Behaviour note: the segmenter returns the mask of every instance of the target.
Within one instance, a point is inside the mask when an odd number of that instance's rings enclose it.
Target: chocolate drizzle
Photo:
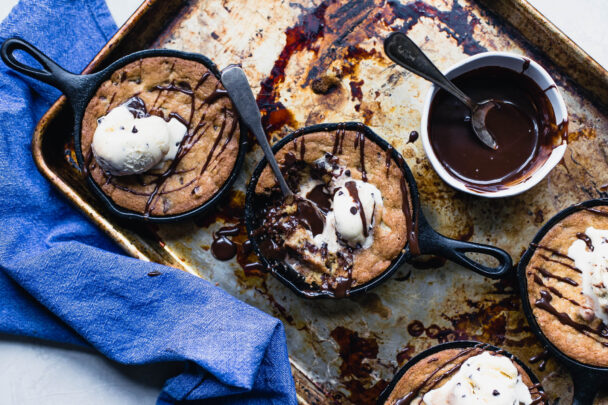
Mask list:
[[[194,89],[187,82],[171,83],[152,87],[153,91],[158,91],[157,96],[149,111],[142,99],[137,96],[131,98],[124,104],[135,118],[142,118],[152,115],[158,115],[166,121],[176,119],[186,127],[187,131],[179,146],[175,157],[163,173],[146,172],[144,175],[154,178],[150,181],[145,182],[138,176],[139,182],[142,186],[155,185],[151,192],[138,192],[115,182],[112,176],[106,173],[106,184],[111,184],[118,189],[137,195],[148,196],[144,210],[144,215],[148,217],[156,205],[160,196],[181,190],[193,184],[204,174],[215,155],[216,159],[221,155],[232,139],[236,129],[237,121],[231,111],[223,108],[223,120],[219,131],[200,171],[196,177],[176,188],[169,190],[165,188],[166,181],[174,175],[191,171],[177,171],[178,165],[194,146],[206,133],[210,125],[205,119],[207,109],[203,110],[201,117],[197,123],[193,122],[195,112],[204,108],[208,108],[210,104],[218,99],[227,95],[224,89],[219,88],[220,82],[218,81],[214,90],[200,105],[196,106],[196,92],[212,75],[207,71],[201,77]],[[159,103],[161,95],[165,92],[178,92],[186,95],[191,98],[190,118],[186,119],[176,112],[171,112],[166,117]],[[163,214],[169,209],[168,200],[163,199]],[[216,152],[223,137],[227,137],[217,154]],[[232,123],[227,126],[228,118]],[[195,187],[193,194],[197,193]]]
[[[358,131],[355,138],[354,145],[355,151],[359,146],[360,158],[360,163],[362,175],[362,180],[367,183],[367,174],[365,166],[365,153],[364,151],[366,138],[364,134]]]
[[[538,363],[540,363],[538,367],[540,371],[544,371],[546,367],[547,362],[550,356],[549,350],[545,349],[542,352],[529,358],[529,362],[533,364]]]
[[[538,274],[533,274],[533,279],[535,283],[541,286],[546,288],[551,292],[560,298],[565,299],[572,303],[573,305],[577,306],[581,306],[578,302],[572,299],[565,297],[564,296],[557,288],[550,286],[546,285],[543,281],[541,277],[538,276]]]
[[[345,131],[344,128],[338,128],[334,136],[334,143],[332,151],[332,155],[336,156],[337,155],[342,154],[343,150],[343,143],[345,135]]]
[[[356,184],[354,181],[347,181],[344,186],[348,191],[356,206],[360,216],[362,224],[363,232],[364,237],[368,237],[369,233],[367,222],[365,214],[358,192]]]
[[[583,241],[587,246],[590,251],[594,251],[594,246],[593,246],[591,238],[586,234],[584,232],[580,232],[576,234],[577,238]]]
[[[564,277],[556,275],[541,267],[533,267],[533,269],[537,270],[540,274],[547,278],[552,278],[564,283],[574,286],[578,286],[579,284],[575,281],[572,279],[568,277]]]
[[[540,290],[540,297],[535,302],[535,306],[553,315],[563,324],[569,326],[582,333],[592,338],[604,346],[608,348],[608,343],[597,339],[594,337],[608,338],[608,330],[603,322],[596,328],[593,328],[588,325],[574,321],[567,313],[558,311],[551,303],[553,297],[549,291],[545,290]]]
[[[392,156],[391,156],[394,149],[393,147],[389,145],[385,152],[385,161],[386,173],[386,177],[388,178],[390,170],[390,168],[392,160]]]
[[[562,266],[567,267],[576,272],[581,273],[583,272],[574,266],[564,262],[554,259],[542,254],[539,254],[539,256],[545,260],[562,265]]]
[[[539,274],[529,272],[527,274],[532,275],[534,283],[542,287],[540,291],[540,297],[535,300],[534,305],[538,308],[543,310],[555,316],[560,323],[569,326],[591,338],[608,348],[608,342],[601,341],[599,338],[608,339],[608,329],[602,321],[595,329],[587,324],[580,323],[571,318],[567,313],[561,312],[552,305],[553,296],[566,300],[577,307],[588,308],[584,305],[582,305],[577,301],[565,296],[562,291],[555,287],[546,284],[539,275],[557,280],[559,282],[565,283],[575,287],[580,285],[576,281],[569,277],[564,277],[556,275],[541,267],[531,267],[532,270],[536,270]],[[559,264],[578,273],[583,273],[579,269],[567,263],[552,258],[542,254],[538,254],[542,259]],[[547,251],[563,259],[574,260],[569,257],[554,249],[546,246],[536,244],[532,244],[533,247]],[[582,236],[577,235],[580,239],[585,240]]]
[[[565,259],[572,260],[570,257],[552,248],[542,245],[534,243],[531,243],[530,246],[535,247],[533,248],[545,250],[555,255]]]
[[[409,246],[410,252],[414,255],[420,254],[420,249],[418,241],[418,224],[416,211],[411,209],[409,198],[408,186],[407,186],[404,175],[400,180],[400,185],[402,197],[402,210],[406,220],[407,238]]]

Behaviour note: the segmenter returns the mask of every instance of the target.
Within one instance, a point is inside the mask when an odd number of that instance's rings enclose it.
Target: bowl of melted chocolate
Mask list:
[[[540,182],[558,163],[564,155],[567,144],[567,110],[559,90],[550,75],[537,63],[521,56],[502,52],[489,52],[476,55],[450,68],[445,75],[476,102],[491,100],[496,105],[486,115],[486,126],[499,146],[494,150],[486,146],[475,136],[471,124],[471,111],[457,99],[434,85],[426,99],[422,120],[421,136],[426,153],[439,176],[454,188],[471,194],[489,197],[504,197],[522,193]]]

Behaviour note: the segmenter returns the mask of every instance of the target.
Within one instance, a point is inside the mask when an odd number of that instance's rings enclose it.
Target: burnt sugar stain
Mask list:
[[[298,22],[285,31],[285,43],[268,76],[261,81],[257,101],[262,113],[263,125],[268,134],[272,134],[285,127],[298,128],[298,123],[293,114],[280,100],[280,89],[286,78],[285,71],[292,57],[300,52],[315,52],[315,58],[307,68],[301,86],[306,87],[311,86],[313,93],[322,95],[331,93],[333,89],[337,88],[342,80],[350,76],[348,83],[351,89],[352,98],[360,102],[354,107],[368,123],[374,111],[362,107],[361,78],[357,78],[357,67],[362,60],[376,58],[381,61],[385,60],[383,55],[375,49],[364,49],[358,45],[367,38],[383,39],[386,29],[399,30],[406,33],[423,19],[431,19],[440,23],[440,30],[456,41],[466,54],[472,55],[487,50],[474,37],[475,30],[480,20],[468,9],[455,1],[449,10],[440,10],[419,0],[404,4],[394,0],[389,1],[361,0],[353,1],[324,0],[316,6],[302,9]],[[336,60],[341,63],[339,75],[330,74],[328,69]]]
[[[294,54],[303,50],[314,50],[313,44],[324,35],[325,27],[325,13],[330,2],[324,2],[318,6],[304,13],[297,24],[285,31],[286,43],[274,64],[269,76],[260,83],[261,88],[256,100],[262,113],[262,124],[267,133],[271,133],[286,125],[295,126],[295,120],[292,113],[278,100],[279,95],[278,86],[285,81],[285,70],[289,61]]]
[[[349,84],[351,91],[351,100],[354,101],[359,100],[357,101],[361,102],[363,98],[363,94],[361,86],[364,84],[364,80],[362,79],[358,81],[350,80]]]
[[[330,336],[339,346],[338,352],[342,362],[339,368],[340,377],[342,382],[350,393],[348,398],[352,403],[359,404],[371,404],[376,402],[381,393],[388,385],[388,381],[384,380],[376,380],[373,375],[374,370],[368,361],[377,359],[379,347],[378,343],[374,337],[363,337],[357,332],[342,326],[338,326],[330,332]]]

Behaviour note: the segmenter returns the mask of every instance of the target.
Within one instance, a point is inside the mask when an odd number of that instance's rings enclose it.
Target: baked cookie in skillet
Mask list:
[[[257,207],[260,227],[254,233],[262,252],[267,258],[286,262],[304,277],[305,281],[322,289],[333,290],[337,296],[344,296],[351,287],[363,284],[380,275],[405,248],[408,228],[411,221],[411,198],[402,170],[392,159],[388,152],[356,130],[339,129],[334,131],[323,131],[304,134],[295,138],[274,154],[289,185],[296,194],[295,198],[283,199],[270,168],[266,166],[256,186],[256,196],[262,203]]]
[[[220,81],[203,63],[175,57],[147,57],[131,63],[115,71],[109,79],[102,83],[86,108],[82,123],[81,146],[86,168],[104,193],[117,205],[137,213],[152,216],[164,216],[180,214],[193,210],[208,201],[230,177],[239,155],[240,134],[238,116]]]
[[[547,232],[538,244],[525,270],[528,288],[528,298],[536,320],[544,335],[562,352],[573,359],[585,364],[604,367],[608,365],[608,208],[603,206],[583,208],[561,220]]]
[[[455,348],[447,348],[422,359],[410,367],[396,384],[385,404],[390,405],[471,405],[477,404],[514,405],[546,404],[545,395],[520,365],[499,351],[488,350],[485,345],[481,344],[473,347]]]

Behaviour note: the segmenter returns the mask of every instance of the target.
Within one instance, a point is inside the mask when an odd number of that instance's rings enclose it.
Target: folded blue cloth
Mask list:
[[[37,121],[60,94],[51,87],[13,72],[0,62],[0,249],[0,332],[90,346],[116,362],[135,365],[164,362],[183,362],[185,371],[167,381],[157,402],[162,404],[202,401],[206,404],[296,404],[295,391],[287,354],[283,326],[278,320],[237,300],[207,282],[176,269],[137,260],[121,255],[116,246],[65,201],[38,172],[30,153],[30,139]],[[0,26],[0,42],[11,36],[19,36],[34,44],[70,71],[80,71],[117,29],[103,0],[22,0]],[[154,278],[147,275],[153,269],[163,274]]]

